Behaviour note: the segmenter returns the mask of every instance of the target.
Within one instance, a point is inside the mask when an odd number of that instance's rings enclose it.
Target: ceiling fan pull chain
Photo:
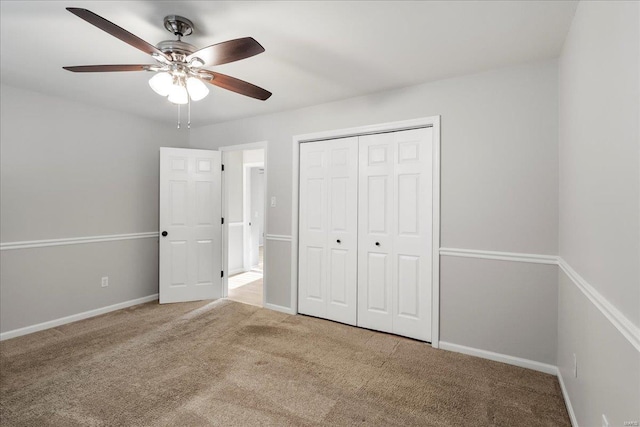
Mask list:
[[[187,128],[190,129],[191,125],[191,118],[190,113],[191,99],[189,95],[188,100],[188,123]]]
[[[178,104],[178,116],[177,125],[177,129],[180,129],[181,125],[180,120],[180,104]]]

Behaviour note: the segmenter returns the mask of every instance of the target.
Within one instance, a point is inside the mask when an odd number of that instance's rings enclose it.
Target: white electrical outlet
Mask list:
[[[276,198],[277,197],[273,196],[271,198],[271,208],[276,207]]]
[[[602,414],[602,427],[609,427],[609,423],[605,415],[606,414]]]
[[[108,276],[106,276],[101,278],[101,287],[108,287],[109,283],[108,282],[109,280]]]
[[[578,377],[577,362],[577,358],[575,353],[574,352],[573,357],[574,369],[573,367],[574,377],[576,378]]]

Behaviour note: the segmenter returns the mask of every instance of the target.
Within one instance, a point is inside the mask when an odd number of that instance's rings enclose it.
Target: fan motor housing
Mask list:
[[[157,48],[164,53],[169,54],[175,54],[187,56],[191,54],[197,50],[196,47],[188,43],[178,40],[165,40],[158,43]]]

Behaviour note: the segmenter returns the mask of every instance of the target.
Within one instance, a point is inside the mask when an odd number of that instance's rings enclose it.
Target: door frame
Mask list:
[[[250,162],[248,163],[243,163],[243,268],[245,271],[250,271],[252,266],[250,256],[245,249],[251,242],[251,226],[248,226],[252,219],[251,213],[248,209],[251,204],[251,168],[264,168],[264,162]],[[263,210],[266,210],[266,198],[263,202]],[[263,220],[265,214],[263,211]]]
[[[268,141],[261,141],[259,142],[241,144],[219,147],[218,149],[222,154],[222,163],[224,166],[224,152],[231,151],[240,151],[258,149],[264,149],[264,223],[265,235],[268,228],[268,210],[266,209],[268,189]],[[228,297],[228,274],[227,267],[229,255],[229,250],[228,239],[229,235],[228,206],[225,174],[223,171],[222,176],[222,215],[225,220],[222,232],[223,237],[222,258],[222,268],[224,272],[223,281],[223,298]],[[268,267],[265,261],[263,268],[263,308],[266,304],[266,299],[268,287],[267,272]],[[244,192],[245,171],[243,162],[243,190]],[[265,241],[264,250],[264,256],[266,260],[267,246]],[[244,199],[243,197],[243,222],[244,220]],[[243,230],[243,246],[245,239]]]
[[[349,128],[293,136],[292,151],[292,219],[291,273],[290,307],[293,314],[298,314],[298,265],[299,231],[299,184],[300,144],[310,142],[339,138],[431,127],[433,132],[432,208],[433,221],[432,228],[432,317],[431,346],[439,349],[440,289],[440,259],[439,255],[440,241],[440,115],[428,117]]]

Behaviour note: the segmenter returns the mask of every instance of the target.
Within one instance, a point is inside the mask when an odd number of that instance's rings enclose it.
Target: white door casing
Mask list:
[[[216,151],[173,148],[162,148],[160,150],[160,240],[159,303],[179,302],[222,298],[221,261],[221,163],[220,152]]]
[[[358,140],[354,137],[303,144],[300,149],[300,232],[299,255],[300,264],[298,308],[301,313],[355,325],[357,313],[356,289],[357,277],[357,162]]]
[[[384,331],[427,341],[431,341],[432,265],[432,142],[433,136],[431,127],[361,136],[359,142],[358,295],[358,326]]]

